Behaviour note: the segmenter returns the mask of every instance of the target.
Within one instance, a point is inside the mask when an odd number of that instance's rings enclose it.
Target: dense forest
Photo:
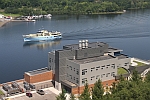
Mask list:
[[[85,88],[83,92],[79,97],[79,100],[150,100],[150,71],[147,75],[144,81],[143,79],[142,79],[136,70],[134,70],[134,72],[132,74],[132,78],[130,80],[126,80],[121,76],[119,81],[117,83],[113,83],[112,88],[107,88],[104,90],[102,83],[99,79],[97,82],[95,82],[93,89],[92,87],[92,91],[90,91],[90,87],[89,89],[87,82],[85,85]],[[62,93],[56,97],[57,99],[58,100],[66,100],[66,97],[64,91],[62,91]],[[70,97],[70,100],[76,100],[74,96],[72,94]],[[107,94],[104,95],[103,96],[105,90],[105,93]],[[92,99],[91,97],[92,95]]]
[[[6,13],[19,14],[24,15],[35,14],[33,15],[48,14],[48,13],[55,14],[96,14],[112,12],[116,12],[129,9],[137,9],[150,8],[150,0],[0,0],[0,9]]]

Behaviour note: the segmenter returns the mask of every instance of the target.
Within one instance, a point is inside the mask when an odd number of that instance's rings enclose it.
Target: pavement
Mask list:
[[[31,91],[30,94],[31,92],[33,96],[31,97],[26,96],[26,93],[24,93],[12,96],[8,97],[5,98],[9,98],[11,100],[56,100],[56,96],[61,92],[57,90],[53,87],[48,88],[43,89],[41,89],[45,91],[45,95],[41,95],[37,93],[35,92],[37,91]]]

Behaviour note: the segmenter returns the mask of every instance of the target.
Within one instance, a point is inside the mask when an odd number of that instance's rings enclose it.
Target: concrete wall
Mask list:
[[[90,84],[94,84],[98,79],[101,79],[103,83],[103,81],[111,80],[115,79],[114,75],[117,75],[117,63],[118,59],[117,58],[113,58],[111,59],[103,60],[90,63],[81,64],[80,67],[80,82],[79,86],[84,86],[83,79],[87,78],[87,82]],[[82,75],[82,71],[85,69],[87,69],[87,73],[84,74],[86,75]]]
[[[77,64],[73,62],[69,61],[71,60],[66,60],[67,70],[66,68],[67,76],[67,80],[75,84],[79,85],[79,84],[80,76],[79,78],[80,75],[79,70],[80,72],[80,68],[79,64]]]
[[[126,69],[129,69],[129,67],[131,64],[131,58],[124,58],[122,59],[118,59],[118,68],[122,67]]]
[[[48,69],[53,71],[54,75],[55,73],[55,56],[54,52],[49,52],[48,55]]]
[[[103,81],[111,80],[115,79],[114,75],[117,75],[117,66],[118,62],[117,64],[118,59],[117,58],[113,58],[111,59],[104,60],[98,61],[97,61],[90,63],[80,64],[80,65],[68,60],[66,62],[68,66],[66,71],[67,71],[68,76],[67,80],[72,82],[73,83],[77,84],[79,87],[82,86],[84,86],[84,82],[83,82],[84,80],[86,83],[86,79],[89,84],[93,84],[99,79],[101,79],[103,83]],[[86,71],[85,75],[82,75],[82,74],[85,69]],[[79,75],[77,75],[77,70],[79,70]],[[79,81],[79,83],[77,83],[77,78]],[[75,80],[74,78],[75,76]]]
[[[58,50],[60,51],[55,51],[55,62],[56,60],[55,65],[55,71],[56,75],[55,80],[58,82],[62,81],[60,80],[65,80],[67,75],[66,72],[66,67],[67,69],[66,62],[67,57],[69,59],[73,59],[75,56],[75,50]]]

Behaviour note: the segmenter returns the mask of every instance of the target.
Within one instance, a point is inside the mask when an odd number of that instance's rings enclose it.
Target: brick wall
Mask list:
[[[84,86],[80,87],[72,88],[72,92],[71,90],[72,94],[81,94],[84,90]],[[104,87],[109,86],[111,86],[113,82],[117,82],[114,80],[110,80],[106,81],[102,82],[102,83]],[[91,90],[94,85],[95,84],[89,84],[89,88],[90,92]]]
[[[53,80],[54,78],[54,73],[53,75],[52,71],[48,71],[46,72],[34,75],[32,75],[24,74],[24,78],[26,82],[31,83],[35,83],[49,80]]]

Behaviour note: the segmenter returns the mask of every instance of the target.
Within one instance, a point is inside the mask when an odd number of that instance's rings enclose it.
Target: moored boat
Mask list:
[[[62,38],[62,34],[60,32],[56,31],[52,31],[50,32],[46,30],[39,30],[37,33],[33,34],[24,35],[23,34],[24,42],[37,41],[43,41],[54,40],[61,39]]]

